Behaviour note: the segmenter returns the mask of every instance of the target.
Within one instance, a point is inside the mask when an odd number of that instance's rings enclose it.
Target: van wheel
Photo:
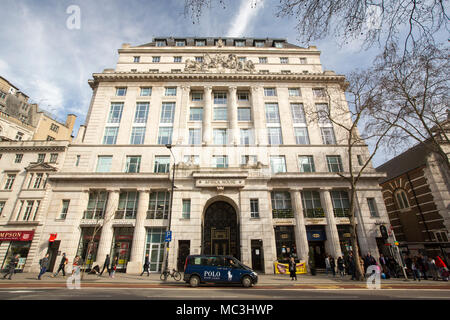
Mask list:
[[[248,276],[244,276],[242,280],[242,285],[246,288],[248,288],[252,286],[252,281],[250,277]]]
[[[190,277],[189,283],[191,287],[198,287],[198,286],[200,283],[200,278],[198,276],[194,275]]]

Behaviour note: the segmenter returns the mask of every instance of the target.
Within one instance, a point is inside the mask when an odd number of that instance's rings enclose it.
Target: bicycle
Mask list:
[[[176,281],[180,281],[181,279],[181,273],[174,269],[173,268],[172,272],[169,271],[165,271],[161,273],[160,280],[162,281],[166,281],[169,276],[170,276],[176,280]]]

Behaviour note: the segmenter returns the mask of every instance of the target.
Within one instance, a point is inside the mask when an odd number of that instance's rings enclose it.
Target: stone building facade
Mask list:
[[[38,253],[29,268],[36,269],[39,257],[45,254],[48,234],[57,234],[58,251],[67,253],[70,258],[79,253],[89,265],[102,264],[107,254],[118,257],[120,270],[130,273],[140,272],[145,255],[149,253],[152,272],[160,272],[164,251],[164,234],[169,226],[173,233],[169,254],[169,266],[182,270],[186,254],[231,254],[256,270],[273,274],[275,261],[285,261],[291,255],[307,262],[309,251],[313,251],[317,266],[322,266],[325,252],[337,257],[349,250],[348,185],[336,172],[348,173],[344,132],[329,122],[309,121],[309,115],[328,102],[323,89],[331,90],[338,100],[345,101],[345,78],[330,71],[323,71],[317,47],[302,48],[288,43],[282,39],[156,38],[153,42],[139,46],[122,45],[116,68],[93,74],[93,79],[89,81],[93,94],[86,121],[69,147],[62,168],[49,178],[52,190]],[[377,257],[380,244],[379,224],[389,225],[378,180],[383,175],[370,168],[363,174],[358,193],[358,233],[362,254],[370,252]],[[367,145],[361,145],[355,154],[368,159]],[[175,185],[171,216],[169,220],[172,181]],[[352,163],[359,165],[356,156]]]

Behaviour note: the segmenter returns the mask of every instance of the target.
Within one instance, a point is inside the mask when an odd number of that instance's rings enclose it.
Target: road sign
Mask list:
[[[172,231],[166,231],[165,234],[165,242],[171,242],[172,238]]]

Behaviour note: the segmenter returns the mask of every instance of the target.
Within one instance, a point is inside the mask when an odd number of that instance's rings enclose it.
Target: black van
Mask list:
[[[201,283],[209,282],[210,283],[233,284],[241,284],[245,287],[249,287],[257,283],[258,279],[257,273],[248,267],[244,265],[238,260],[231,256],[217,255],[191,255],[186,258],[184,270],[184,281],[190,284],[191,287],[196,287]]]

